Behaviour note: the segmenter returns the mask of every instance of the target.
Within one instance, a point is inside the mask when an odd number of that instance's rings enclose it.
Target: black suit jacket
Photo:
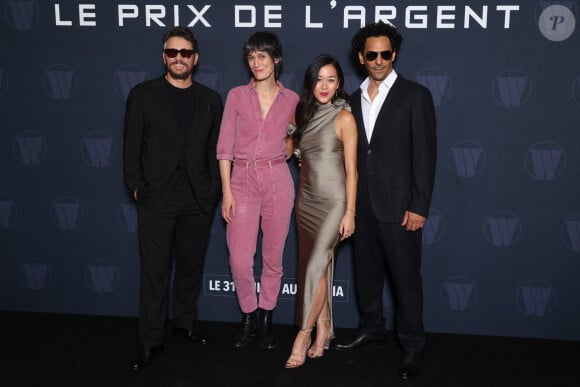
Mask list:
[[[358,154],[359,192],[368,192],[368,195],[357,195],[357,202],[368,201],[366,207],[370,206],[374,214],[379,221],[387,223],[400,223],[406,210],[428,217],[435,177],[437,140],[436,135],[436,119],[432,97],[428,89],[417,83],[407,80],[399,74],[381,108],[369,143],[365,132],[361,106],[361,92],[359,88],[351,97],[351,107],[358,126]]]
[[[219,196],[221,183],[216,155],[216,147],[223,109],[221,97],[217,92],[194,81],[193,88],[196,102],[191,107],[194,111],[194,121],[191,129],[185,138],[176,120],[169,98],[165,78],[161,77],[138,84],[131,90],[127,99],[124,123],[124,184],[131,193],[137,189],[139,205],[151,207],[163,204],[177,180],[176,172],[179,161],[184,151],[188,175],[196,198],[201,206],[207,211],[212,211]]]

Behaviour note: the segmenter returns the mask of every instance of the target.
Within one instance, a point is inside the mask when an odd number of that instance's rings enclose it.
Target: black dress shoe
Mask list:
[[[208,339],[204,336],[197,333],[193,330],[192,329],[180,328],[173,328],[172,331],[173,335],[183,337],[187,340],[197,344],[206,344]]]
[[[146,346],[142,346],[142,347],[130,364],[131,369],[136,372],[141,370],[147,367],[151,364],[152,359],[156,356],[162,353],[164,347],[160,346],[152,346],[154,347]]]
[[[407,379],[411,376],[420,373],[423,365],[423,351],[417,352],[411,352],[404,354],[399,366],[399,374],[402,379]]]
[[[366,345],[379,345],[385,343],[385,334],[372,334],[364,332],[359,332],[355,338],[349,341],[332,340],[331,346],[333,349],[345,351],[355,350],[360,348]]]

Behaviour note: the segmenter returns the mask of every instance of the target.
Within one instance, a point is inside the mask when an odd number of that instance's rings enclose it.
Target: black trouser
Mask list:
[[[382,223],[377,221],[367,202],[366,206],[359,201],[357,208],[356,229],[354,236],[354,262],[357,297],[361,318],[360,329],[371,334],[383,334],[385,327],[382,298],[386,273],[392,289],[396,308],[396,322],[395,327],[400,344],[404,352],[422,351],[425,343],[425,334],[423,322],[423,302],[421,268],[421,252],[422,234],[421,230],[413,232],[406,231],[399,223]]]
[[[169,283],[172,270],[173,256],[175,260],[175,267],[172,294],[172,315],[176,327],[191,329],[196,318],[197,300],[201,285],[204,260],[213,214],[205,213],[195,200],[188,178],[183,178],[178,181],[165,205],[151,209],[138,206],[139,240],[141,263],[139,321],[139,337],[144,345],[153,346],[163,344],[167,314]]]

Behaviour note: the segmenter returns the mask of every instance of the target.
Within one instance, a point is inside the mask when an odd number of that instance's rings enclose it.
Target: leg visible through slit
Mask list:
[[[295,368],[303,365],[307,357],[314,358],[323,356],[324,350],[328,348],[328,345],[332,337],[332,329],[330,317],[331,310],[329,306],[328,293],[328,277],[334,273],[328,271],[333,269],[334,252],[330,252],[326,267],[323,271],[312,301],[311,308],[308,312],[307,324],[298,332],[293,345],[291,354],[286,363],[286,368]],[[311,347],[311,331],[316,322],[317,328],[316,340]]]
[[[331,321],[329,298],[328,294],[329,290],[329,270],[332,270],[332,265],[334,257],[332,251],[329,255],[327,267],[323,272],[317,288],[308,320],[308,327],[312,327],[316,324],[316,338],[308,352],[308,357],[313,358],[322,357],[325,349],[328,349],[330,341],[333,336]]]

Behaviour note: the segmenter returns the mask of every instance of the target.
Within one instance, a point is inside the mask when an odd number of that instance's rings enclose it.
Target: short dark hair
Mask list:
[[[190,29],[185,27],[177,26],[168,31],[163,34],[162,43],[165,44],[170,38],[175,37],[179,37],[184,39],[192,43],[194,52],[198,53],[198,43],[194,35]]]
[[[275,63],[275,77],[277,80],[282,64],[282,46],[279,39],[275,34],[268,32],[257,32],[252,34],[244,44],[243,50],[243,54],[245,58],[251,53],[255,51],[263,51],[268,53],[273,60],[278,58],[278,63]]]
[[[363,27],[356,33],[352,39],[351,44],[354,56],[364,52],[365,45],[368,38],[385,36],[389,39],[394,52],[398,53],[400,49],[403,39],[402,35],[398,31],[392,24],[387,24],[381,21],[367,25]]]

